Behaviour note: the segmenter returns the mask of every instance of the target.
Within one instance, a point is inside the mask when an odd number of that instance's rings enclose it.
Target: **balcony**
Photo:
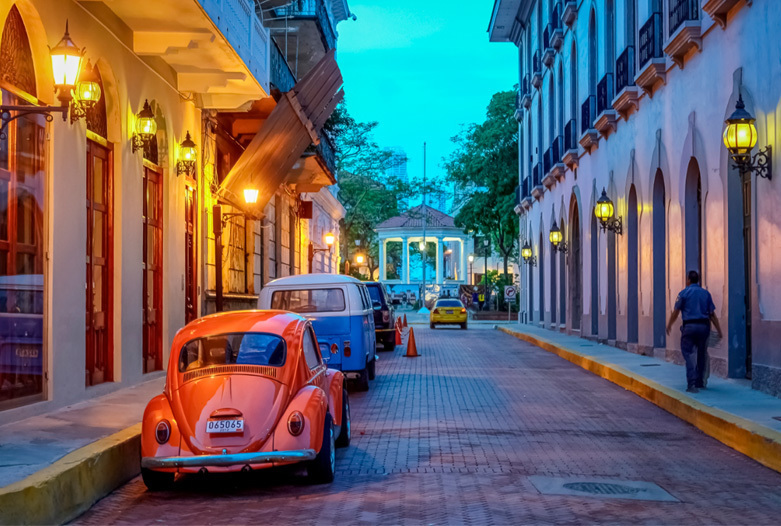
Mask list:
[[[612,106],[612,101],[614,97],[614,82],[612,73],[607,73],[598,84],[597,89],[597,117],[595,123],[595,127],[605,138],[616,129],[617,113]]]
[[[520,91],[516,93],[514,117],[519,124],[523,118],[523,108],[521,100],[523,98]]]
[[[582,105],[581,110],[581,136],[579,142],[582,147],[589,153],[598,146],[599,134],[598,130],[593,127],[593,123],[596,118],[596,95],[589,95]]]
[[[573,170],[578,166],[578,148],[577,125],[576,119],[572,119],[566,123],[564,130],[564,139],[562,161],[568,167]]]
[[[531,190],[532,197],[538,200],[540,199],[544,192],[544,188],[541,183],[540,178],[540,173],[542,169],[542,165],[539,161],[538,163],[534,165],[532,173],[532,192]]]
[[[552,13],[551,20],[552,31],[550,37],[550,44],[554,50],[559,51],[564,41],[564,31],[561,24],[561,0],[557,0]]]
[[[520,183],[515,189],[514,193],[515,195],[515,201],[514,212],[520,216],[524,211],[521,205],[522,201],[522,186]]]
[[[673,61],[678,66],[683,69],[686,56],[693,50],[700,51],[702,46],[701,23],[699,17],[699,6],[700,0],[670,0],[668,16],[669,40],[664,51]]]
[[[631,112],[638,109],[639,90],[635,84],[634,77],[635,55],[634,50],[634,46],[628,46],[621,54],[616,62],[616,96],[612,103],[613,108],[626,120]]]
[[[548,148],[545,152],[543,158],[543,178],[542,182],[543,186],[549,189],[555,185],[556,179],[555,175],[551,173],[552,168],[553,164],[552,148]]]
[[[273,40],[270,46],[270,80],[272,88],[277,90],[282,93],[290,91],[294,87],[296,80],[287,62],[276,44]]]
[[[577,0],[564,0],[564,6],[561,19],[564,25],[572,29],[573,26],[577,18],[578,4]]]
[[[533,87],[537,88],[539,90],[542,84],[543,73],[542,68],[541,57],[541,53],[539,49],[534,53],[532,62],[533,70],[531,82]]]
[[[522,106],[528,110],[530,108],[532,100],[531,96],[530,83],[530,75],[526,74],[522,81],[522,95],[521,100]]]
[[[551,166],[550,173],[556,180],[561,181],[564,179],[566,172],[566,166],[562,161],[564,142],[563,136],[560,135],[555,137],[550,149],[551,153]]]
[[[702,7],[703,11],[706,13],[724,29],[726,28],[728,14],[741,0],[708,0]]]
[[[542,61],[545,66],[550,68],[553,64],[555,56],[555,51],[551,45],[551,34],[553,31],[552,24],[548,24],[543,32],[543,45],[544,53],[543,51]]]
[[[638,73],[635,77],[635,83],[647,94],[652,98],[655,86],[660,82],[666,85],[666,59],[662,51],[662,14],[657,12],[652,14],[650,18],[642,26],[639,33],[639,48]]]

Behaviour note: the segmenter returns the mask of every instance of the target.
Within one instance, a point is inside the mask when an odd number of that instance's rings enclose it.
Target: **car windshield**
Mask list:
[[[342,289],[338,288],[330,288],[328,289],[290,290],[278,290],[273,293],[271,303],[271,309],[291,311],[297,313],[332,312],[345,311],[345,298]]]
[[[457,300],[440,300],[436,302],[436,307],[462,307],[461,301]]]
[[[382,303],[381,294],[380,290],[378,285],[367,285],[368,290],[372,301],[375,302]]]
[[[261,333],[231,333],[195,339],[185,344],[180,353],[178,368],[180,372],[190,371],[216,365],[239,364],[243,365],[278,366],[284,365],[286,357],[286,347],[285,340],[277,335]]]

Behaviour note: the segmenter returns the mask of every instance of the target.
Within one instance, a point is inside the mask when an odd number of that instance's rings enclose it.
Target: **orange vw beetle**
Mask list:
[[[342,373],[325,367],[311,323],[299,315],[282,311],[244,311],[214,314],[194,321],[179,331],[174,338],[164,392],[151,400],[144,413],[141,438],[141,464],[144,483],[151,490],[165,489],[171,485],[178,474],[205,472],[238,472],[306,461],[308,474],[316,483],[333,481],[335,468],[335,447],[347,447],[350,442],[350,409]]]

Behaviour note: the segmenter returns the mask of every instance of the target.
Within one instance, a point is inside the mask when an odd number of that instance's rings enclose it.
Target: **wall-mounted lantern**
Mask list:
[[[568,250],[567,244],[563,240],[563,235],[557,224],[555,219],[549,234],[549,239],[552,244],[553,250],[555,252],[557,251],[566,254]]]
[[[155,120],[155,116],[149,104],[148,100],[146,100],[142,109],[136,116],[135,131],[132,141],[132,150],[134,153],[149,143],[155,136],[157,132],[157,124]]]
[[[73,100],[71,101],[70,116],[71,125],[79,119],[86,117],[87,112],[95,106],[100,99],[101,95],[101,90],[98,78],[94,68],[88,59],[86,64],[82,67],[77,84],[73,90]]]
[[[755,119],[745,108],[744,102],[740,93],[734,113],[725,121],[726,125],[723,135],[723,141],[734,163],[734,167],[739,169],[741,173],[754,172],[759,176],[772,180],[772,148],[769,144],[752,157],[751,153],[757,142],[757,131],[755,125]]]
[[[197,159],[197,147],[190,135],[189,131],[187,131],[185,138],[179,146],[179,159],[177,163],[177,175],[181,175],[184,174],[192,176],[195,174],[195,170]],[[257,193],[259,191],[255,189],[245,190],[245,202],[246,200],[246,192],[248,191]],[[257,194],[255,198],[252,204],[257,201]]]
[[[537,266],[537,258],[533,254],[532,249],[527,240],[521,250],[521,255],[524,261],[528,265],[533,266]]]
[[[604,187],[602,193],[596,204],[594,212],[596,217],[600,220],[600,225],[603,231],[608,230],[612,231],[616,234],[622,235],[622,217],[614,217],[614,207],[613,203],[606,194]]]

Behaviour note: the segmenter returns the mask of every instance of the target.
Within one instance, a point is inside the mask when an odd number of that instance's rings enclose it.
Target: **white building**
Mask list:
[[[490,40],[517,45],[520,89],[516,114],[520,129],[521,239],[530,243],[538,265],[524,267],[523,292],[529,323],[610,342],[634,352],[680,360],[678,326],[667,338],[665,325],[688,269],[700,269],[703,285],[711,290],[726,337],[710,351],[713,374],[737,378],[750,377],[755,388],[781,395],[781,354],[777,342],[781,327],[781,278],[776,260],[781,221],[775,212],[781,204],[781,182],[749,175],[743,185],[740,171],[734,168],[722,141],[725,119],[734,112],[739,94],[757,120],[758,140],[755,152],[768,145],[778,152],[781,97],[781,51],[776,34],[781,24],[781,6],[774,0],[496,0],[489,28]],[[622,234],[602,230],[592,210],[604,187],[623,223]],[[554,221],[562,230],[568,253],[554,252],[548,239]]]

